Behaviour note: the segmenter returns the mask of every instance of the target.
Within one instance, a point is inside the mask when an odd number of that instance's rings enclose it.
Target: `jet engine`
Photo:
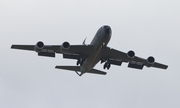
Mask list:
[[[154,64],[155,60],[155,58],[151,56],[147,58],[147,61],[150,67],[151,66]]]
[[[61,45],[60,49],[62,52],[66,52],[70,47],[70,46],[69,42],[65,42]]]
[[[131,59],[133,59],[135,55],[135,52],[131,50],[129,52],[128,50],[127,56]]]
[[[35,46],[35,50],[36,52],[40,52],[44,47],[44,43],[42,41],[38,41],[40,42],[37,42]]]

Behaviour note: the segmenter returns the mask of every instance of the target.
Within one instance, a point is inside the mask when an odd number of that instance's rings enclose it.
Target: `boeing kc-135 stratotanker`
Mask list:
[[[112,32],[110,26],[105,25],[100,28],[99,29],[95,35],[92,41],[89,45],[85,44],[85,40],[84,40],[82,45],[70,45],[69,42],[65,42],[60,45],[44,45],[44,43],[40,41],[35,45],[12,45],[11,48],[16,49],[26,50],[35,51],[37,52],[39,56],[54,57],[55,57],[55,53],[58,53],[63,54],[63,58],[72,59],[76,59],[77,61],[76,66],[57,66],[54,68],[61,69],[62,69],[74,71],[80,76],[84,74],[85,73],[91,73],[95,74],[106,75],[106,72],[101,71],[93,68],[99,61],[104,64],[103,68],[105,69],[109,69],[111,65],[116,65],[121,66],[122,62],[126,62],[128,63],[128,67],[138,69],[143,69],[144,66],[149,67],[154,67],[163,69],[167,69],[168,66],[160,63],[155,62],[155,58],[151,56],[146,59],[141,58],[136,56],[135,55],[134,51],[131,50],[126,53],[113,49],[107,46],[108,42],[110,41]]]

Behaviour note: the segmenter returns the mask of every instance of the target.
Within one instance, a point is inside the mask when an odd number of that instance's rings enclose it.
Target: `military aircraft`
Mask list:
[[[100,27],[90,44],[86,44],[85,42],[86,38],[81,45],[70,45],[70,43],[66,41],[61,44],[63,45],[44,45],[43,41],[38,41],[36,45],[12,45],[11,48],[16,49],[26,50],[35,51],[38,53],[38,56],[55,57],[55,53],[58,53],[63,54],[63,58],[72,59],[76,59],[77,61],[76,66],[57,66],[54,68],[61,69],[62,69],[74,71],[80,76],[84,74],[85,73],[91,73],[95,74],[106,75],[106,72],[101,71],[93,68],[98,62],[104,63],[103,68],[108,69],[108,71],[111,66],[112,65],[116,65],[121,66],[122,62],[128,63],[128,67],[131,68],[139,69],[143,69],[144,66],[148,67],[152,67],[164,69],[167,69],[168,66],[160,63],[155,62],[154,56],[150,56],[146,59],[145,59],[135,56],[135,52],[131,50],[126,53],[117,50],[109,47],[107,45],[111,38],[112,31],[110,27],[111,26],[105,25],[101,27]]]

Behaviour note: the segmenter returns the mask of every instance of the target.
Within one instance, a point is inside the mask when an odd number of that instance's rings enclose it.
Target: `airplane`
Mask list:
[[[107,25],[103,25],[105,26],[100,27],[94,37],[90,44],[85,44],[86,38],[85,39],[81,45],[70,45],[70,43],[66,41],[61,44],[63,45],[46,45],[41,41],[37,42],[36,45],[12,45],[11,47],[12,49],[16,49],[34,51],[38,53],[38,56],[53,57],[55,57],[55,53],[62,54],[64,58],[69,59],[73,59],[77,60],[76,65],[78,66],[57,66],[54,68],[59,69],[63,69],[67,70],[74,71],[80,76],[81,76],[85,73],[89,73],[102,75],[106,75],[106,72],[98,70],[93,68],[98,62],[104,63],[103,68],[109,70],[112,64],[113,65],[121,66],[122,63],[128,63],[128,67],[131,68],[138,69],[142,70],[144,66],[149,67],[153,67],[163,69],[167,69],[168,67],[169,66],[156,62],[155,63],[155,58],[152,56],[150,56],[146,59],[135,56],[135,52],[131,50],[126,53],[109,47],[107,45],[111,38],[112,32],[111,27]]]

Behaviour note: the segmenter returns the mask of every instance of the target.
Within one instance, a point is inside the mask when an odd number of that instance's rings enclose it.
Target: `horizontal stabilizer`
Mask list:
[[[106,75],[107,73],[99,70],[93,69],[92,69],[86,73],[98,74],[102,75]]]
[[[80,71],[80,66],[57,66],[54,68],[67,70],[76,71]]]
[[[80,73],[80,66],[57,66],[54,68],[61,69],[62,69],[74,71],[79,71]],[[98,74],[102,75],[106,75],[106,72],[105,72],[98,70],[94,69],[92,69],[87,72],[86,73]]]

